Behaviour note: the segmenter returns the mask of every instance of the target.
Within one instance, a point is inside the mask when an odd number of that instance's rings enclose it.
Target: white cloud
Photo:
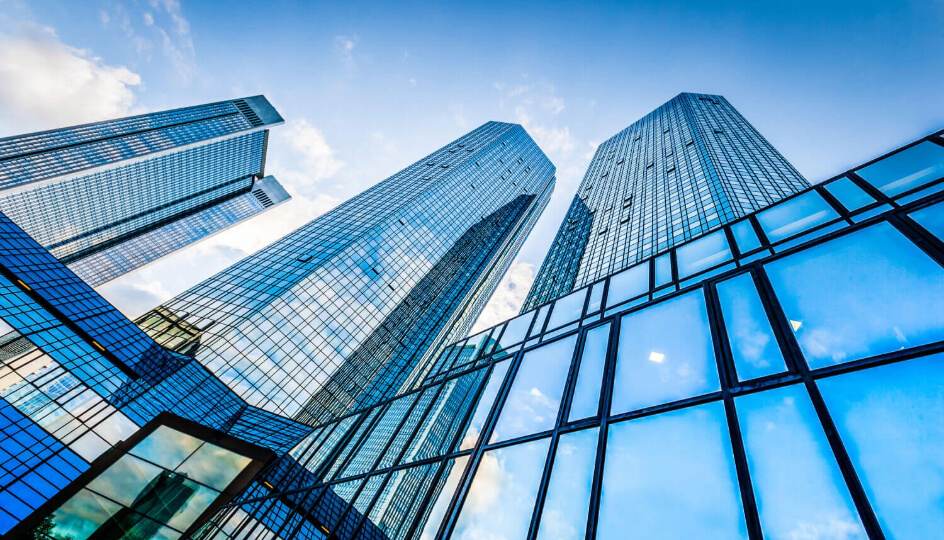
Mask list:
[[[279,145],[284,145],[293,155],[288,157],[296,165],[289,168],[298,171],[305,179],[305,185],[332,177],[345,165],[336,157],[333,149],[328,143],[322,131],[303,118],[295,120],[290,120],[283,126],[274,130]],[[306,186],[299,185],[299,190]]]
[[[496,290],[472,328],[470,335],[509,319],[517,315],[525,299],[533,281],[535,272],[532,264],[520,262],[514,262],[499,284]]]
[[[355,67],[354,56],[354,51],[360,38],[356,36],[337,35],[334,39],[334,48],[336,52],[347,67],[351,68]]]
[[[0,79],[16,83],[0,85],[0,133],[13,134],[123,116],[133,112],[135,103],[135,88],[141,84],[140,76],[126,67],[109,65],[88,51],[68,46],[61,42],[53,29],[46,27],[29,27],[26,31],[16,35],[0,35]]]

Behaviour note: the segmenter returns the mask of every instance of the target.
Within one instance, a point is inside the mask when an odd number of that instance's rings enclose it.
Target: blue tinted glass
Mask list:
[[[738,397],[736,403],[751,477],[765,538],[866,538],[852,501],[819,421],[803,386],[792,386]]]
[[[648,262],[644,262],[610,277],[609,288],[607,295],[607,306],[610,307],[649,291],[649,266]]]
[[[538,309],[536,318],[529,334],[529,338],[539,334],[540,334],[543,329],[546,318],[551,304],[547,304]]]
[[[723,407],[718,401],[705,405],[613,424],[609,428],[604,469],[597,538],[601,540],[618,539],[747,538]]]
[[[491,438],[491,442],[505,440],[553,428],[556,422],[559,406],[576,342],[576,334],[529,351],[524,355]]]
[[[923,227],[943,241],[944,241],[944,203],[939,203],[912,212],[908,215]]]
[[[559,439],[537,536],[538,539],[561,540],[584,538],[598,439],[598,427],[562,435]]]
[[[561,298],[556,301],[553,307],[547,329],[554,329],[580,318],[587,293],[587,289],[582,289]]]
[[[468,456],[463,456],[445,463],[446,471],[445,475],[446,479],[436,498],[426,519],[419,537],[422,540],[433,540],[449,507],[450,502],[460,481],[466,465],[468,461]]]
[[[925,141],[873,164],[855,171],[862,177],[889,196],[893,196],[944,176],[944,147],[930,142]]]
[[[766,235],[771,243],[790,237],[815,226],[829,221],[839,216],[814,190],[807,193],[758,213],[756,217]]]
[[[526,538],[549,444],[549,437],[540,440],[489,451],[483,455],[457,521],[451,540],[475,540],[483,538],[512,539],[522,539]]]
[[[498,343],[503,347],[508,347],[522,341],[525,337],[531,321],[534,315],[534,311],[519,316],[509,321]]]
[[[932,342],[944,338],[944,270],[890,225],[881,223],[767,264],[766,268],[774,289],[810,366],[816,368]]]
[[[587,313],[590,314],[600,310],[602,306],[602,297],[605,281],[595,283],[591,290],[587,308]]]
[[[568,418],[572,421],[597,415],[599,406],[600,395],[610,328],[610,323],[594,328],[587,333],[582,349],[577,378]]]
[[[750,274],[742,274],[717,285],[717,290],[722,309],[724,321],[739,380],[746,380],[781,372],[786,369],[783,357]]]
[[[746,219],[731,225],[731,230],[739,249],[742,254],[761,247],[760,241],[749,220]]]
[[[875,199],[869,195],[850,179],[846,177],[844,177],[825,185],[825,189],[832,195],[838,199],[847,210],[854,211],[875,202]]]
[[[178,466],[203,443],[200,440],[165,426],[161,425],[133,448],[130,453],[172,470]]]
[[[480,435],[482,429],[503,382],[508,369],[510,365],[510,361],[506,361],[501,363],[495,364],[468,426],[461,443],[460,450],[465,450],[474,447]]]
[[[616,414],[711,392],[720,389],[702,292],[697,290],[622,317],[614,388],[612,402],[612,413]]]
[[[724,231],[719,230],[704,236],[677,249],[676,254],[679,276],[683,278],[701,271],[715,266],[731,259],[732,257]]]
[[[890,538],[938,538],[944,530],[944,425],[944,353],[928,357],[860,371],[822,380],[818,384],[886,536]]]
[[[665,253],[654,260],[655,284],[656,288],[672,281],[672,277],[670,253]]]

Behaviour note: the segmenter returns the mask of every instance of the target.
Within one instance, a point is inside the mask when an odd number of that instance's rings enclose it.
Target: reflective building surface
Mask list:
[[[598,146],[584,178],[522,308],[528,310],[681,243],[688,241],[808,187],[808,183],[723,96],[682,93]]]
[[[0,139],[0,209],[52,253],[71,266],[94,287],[251,216],[289,197],[274,178],[263,181],[268,129],[284,122],[264,96],[255,96]],[[248,194],[255,192],[265,196],[257,200]]]
[[[663,251],[445,349],[407,392],[318,426],[286,455],[267,467],[242,495],[226,504],[198,536],[204,538],[476,539],[777,538],[935,538],[944,527],[944,433],[940,421],[944,400],[944,139],[938,133]]]
[[[261,408],[310,423],[392,396],[409,381],[419,378],[430,357],[443,346],[465,336],[547,202],[554,184],[554,167],[520,125],[490,122],[464,135],[278,241],[185,292],[138,321],[162,345],[178,341],[180,324],[199,334],[199,342],[187,342],[195,358],[246,401]]]

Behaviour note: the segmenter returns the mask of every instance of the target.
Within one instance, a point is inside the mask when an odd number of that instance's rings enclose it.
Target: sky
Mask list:
[[[590,5],[566,2],[363,3],[354,1],[310,3],[279,1],[228,3],[169,0],[92,0],[76,2],[0,0],[0,136],[15,134],[255,94],[265,94],[287,121],[272,131],[266,168],[294,195],[289,203],[101,287],[100,292],[133,317],[253,252],[486,121],[520,122],[558,167],[555,195],[480,319],[479,328],[499,322],[516,314],[597,145],[682,90],[723,95],[813,183],[944,126],[944,54],[944,1],[909,2],[597,2]]]

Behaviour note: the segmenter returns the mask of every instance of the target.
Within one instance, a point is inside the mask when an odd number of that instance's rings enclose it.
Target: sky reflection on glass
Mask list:
[[[162,472],[160,468],[129,455],[125,455],[88,484],[89,488],[107,496],[112,499],[129,507],[147,485]]]
[[[937,204],[914,211],[908,215],[923,227],[943,241],[944,241],[944,203],[937,203]]]
[[[649,291],[649,262],[644,262],[621,272],[611,277],[609,288],[607,295],[607,306],[610,307]]]
[[[519,342],[524,339],[535,312],[530,312],[517,317],[508,322],[504,331],[499,341],[501,347],[506,348]]]
[[[573,421],[597,415],[599,407],[600,395],[610,328],[610,324],[608,323],[592,329],[588,331],[584,342],[568,418]]]
[[[765,265],[773,287],[810,366],[814,368],[834,364],[932,342],[944,338],[944,270],[889,224],[881,223]]]
[[[469,424],[466,432],[463,437],[460,448],[462,450],[473,448],[478,440],[479,436],[501,386],[510,365],[511,361],[506,361],[494,365],[492,372],[484,389]]]
[[[451,540],[478,540],[484,538],[507,539],[522,539],[526,538],[537,493],[545,462],[550,438],[538,440],[486,452],[482,457],[453,532]]]
[[[121,508],[118,504],[112,502],[86,489],[82,489],[54,512],[52,516],[55,525],[52,532],[58,536],[65,538],[73,538],[77,540],[82,540],[88,537],[110,517]]]
[[[836,462],[806,391],[802,386],[793,386],[746,395],[735,399],[758,509],[765,538],[776,539],[817,538],[866,538],[855,509]]]
[[[944,147],[925,141],[873,164],[856,171],[859,175],[877,187],[889,196],[893,196],[944,176]]]
[[[598,427],[562,435],[559,440],[539,526],[537,538],[549,540],[577,540],[585,537],[586,525],[599,431]]]
[[[742,254],[761,247],[760,241],[750,221],[746,219],[735,223],[731,226],[731,230],[734,236],[739,249]]]
[[[770,242],[776,242],[823,223],[839,216],[818,193],[811,191],[758,213],[756,217]]]
[[[147,460],[172,470],[178,466],[204,442],[200,440],[165,426],[161,425],[133,448],[130,452]]]
[[[558,299],[554,304],[553,310],[550,317],[547,328],[553,329],[576,320],[580,318],[587,293],[587,289],[585,288]]]
[[[839,201],[847,210],[854,211],[875,202],[875,199],[869,195],[851,180],[847,177],[844,177],[825,185],[825,189]]]
[[[944,528],[944,425],[944,353],[819,380],[818,384],[887,538],[939,538]]]
[[[576,342],[576,334],[525,353],[491,438],[490,442],[497,442],[535,433],[554,428],[569,368],[573,355]]]
[[[676,254],[679,277],[683,278],[722,263],[733,258],[724,232],[720,230],[704,236],[697,240],[688,243],[678,248]]]
[[[717,291],[738,377],[742,381],[782,372],[786,369],[783,357],[750,274],[746,273],[717,284]]]
[[[242,456],[212,444],[206,443],[190,456],[178,470],[193,479],[221,491],[226,488],[251,461],[248,457]]]
[[[609,427],[598,528],[597,540],[624,539],[677,539],[681,538],[728,539],[747,538],[723,407],[719,401],[704,405],[613,424]]]
[[[611,413],[616,414],[720,390],[719,381],[710,338],[703,294],[699,289],[622,317]]]
[[[445,515],[452,497],[461,479],[463,472],[468,461],[468,456],[463,456],[447,462],[444,466],[448,468],[448,474],[442,488],[439,491],[437,498],[433,504],[420,535],[420,540],[433,540],[440,526]]]

